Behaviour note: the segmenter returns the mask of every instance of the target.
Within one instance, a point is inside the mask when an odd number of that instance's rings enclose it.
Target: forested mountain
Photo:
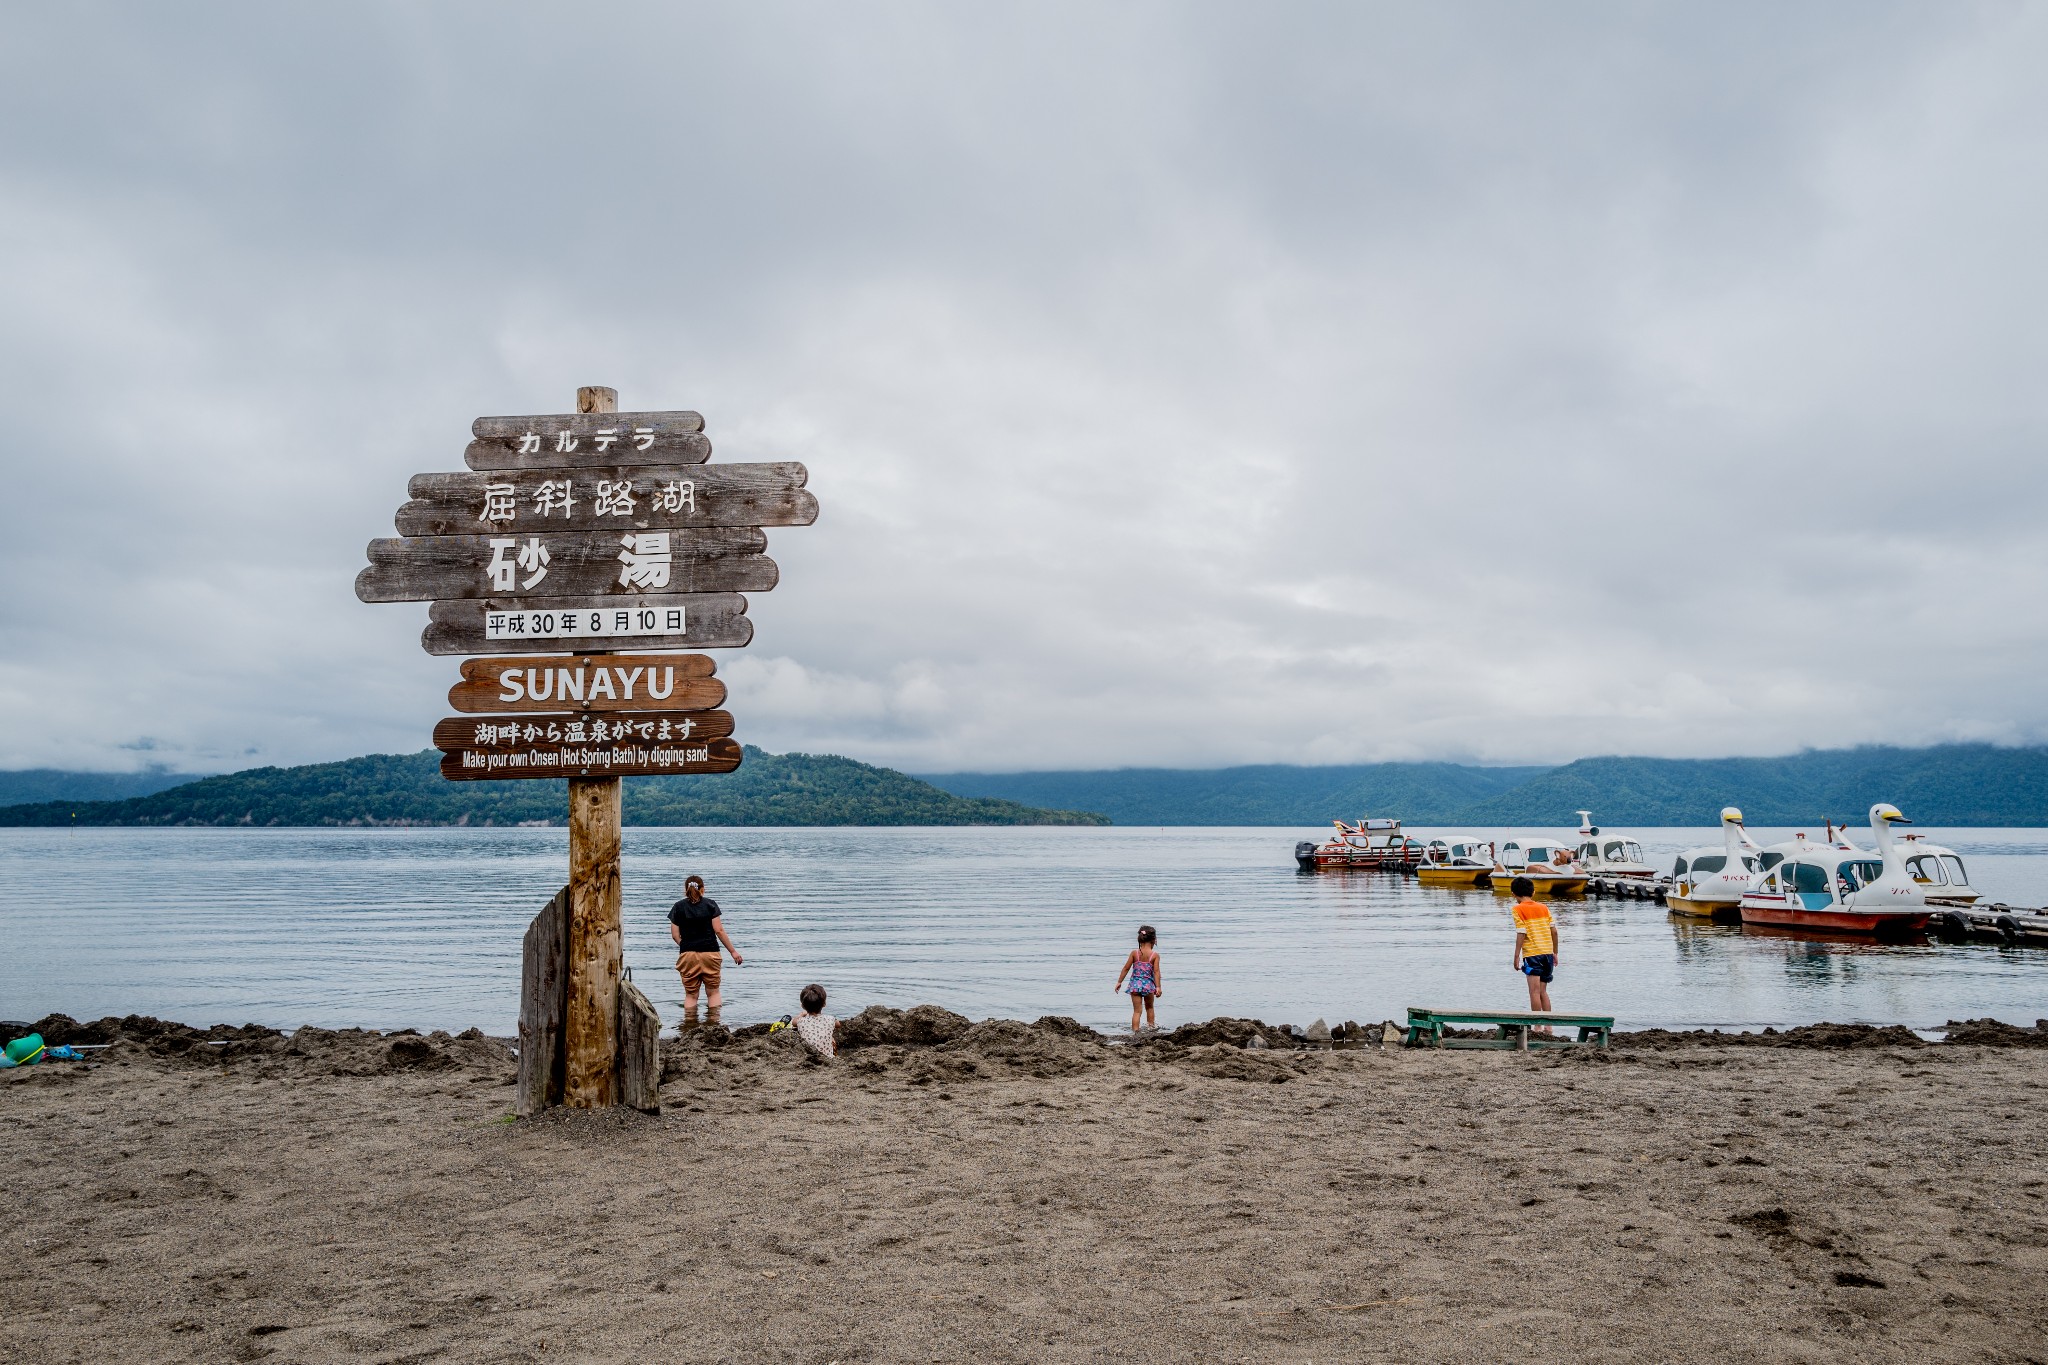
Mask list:
[[[1479,802],[1496,797],[1551,769],[1543,767],[1490,768],[1442,763],[1390,763],[1340,766],[1258,765],[1210,770],[1134,769],[1025,773],[964,773],[921,775],[925,781],[961,796],[991,797],[1033,804],[1086,798],[1085,808],[1108,816],[1119,825],[1324,825],[1334,818],[1395,815],[1414,824],[1444,823]]]
[[[1918,823],[1957,826],[2048,826],[2048,749],[1956,745],[1917,749],[1879,747],[1809,752],[1781,758],[1682,760],[1643,758],[1587,758],[1539,775],[1513,789],[1468,808],[1461,823],[1566,825],[1580,808],[1592,809],[1603,825],[1712,825],[1724,804],[1737,806],[1751,825],[1794,825],[1826,819],[1862,824],[1872,803],[1890,800]]]
[[[965,773],[916,777],[834,756],[772,755],[750,747],[742,767],[729,775],[626,778],[625,821],[635,825],[895,825],[1056,824],[1320,826],[1335,818],[1394,815],[1413,825],[1569,827],[1586,808],[1605,826],[1711,826],[1723,805],[1737,805],[1754,825],[1796,825],[1828,819],[1860,823],[1873,801],[1892,800],[1923,825],[2048,827],[2048,749],[1958,745],[1923,749],[1863,748],[1759,759],[1589,758],[1555,768],[1493,768],[1437,763],[1305,767],[1262,765],[1212,770],[1128,769],[1095,772]],[[563,821],[566,785],[562,781],[447,782],[438,775],[438,754],[423,752],[292,768],[266,768],[209,778],[122,800],[45,802],[0,808],[0,825],[214,825],[510,824]]]
[[[1860,823],[1876,800],[1894,801],[1919,822],[1956,826],[2048,826],[2048,749],[1953,745],[1919,749],[1871,747],[1762,758],[1689,760],[1628,757],[1589,758],[1556,768],[1491,768],[1435,763],[1315,767],[1265,765],[1213,770],[1130,769],[1088,772],[928,774],[923,779],[952,793],[1103,812],[1122,825],[1317,825],[1362,814],[1398,816],[1411,825],[1572,826],[1583,808],[1609,826],[1702,826],[1714,824],[1723,805],[1737,805],[1753,825],[1785,825],[1832,819]]]
[[[565,780],[450,782],[440,776],[438,752],[407,755],[373,755],[334,763],[287,768],[262,768],[200,780],[139,798],[99,802],[49,802],[0,808],[0,825],[507,825],[565,822]],[[1100,815],[1034,809],[1009,801],[958,797],[901,773],[835,756],[773,755],[749,746],[742,767],[728,774],[625,778],[624,820],[630,826],[1108,824]]]
[[[101,773],[46,769],[0,771],[0,807],[30,802],[113,801],[147,795],[200,779],[204,775],[157,770],[135,773]]]

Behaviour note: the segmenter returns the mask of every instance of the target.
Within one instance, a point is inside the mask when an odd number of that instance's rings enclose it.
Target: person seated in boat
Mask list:
[[[1513,912],[1516,931],[1513,964],[1525,977],[1531,1011],[1547,1012],[1554,1010],[1547,987],[1553,979],[1558,947],[1558,932],[1549,906],[1533,900],[1534,884],[1528,876],[1516,876],[1509,885],[1516,899]],[[1533,1036],[1554,1037],[1554,1032],[1548,1027],[1533,1031]]]

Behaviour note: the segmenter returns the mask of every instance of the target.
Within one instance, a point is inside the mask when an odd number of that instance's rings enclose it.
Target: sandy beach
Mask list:
[[[2048,1359],[2048,1029],[1980,1028],[1925,1046],[1903,1031],[1824,1027],[1743,1042],[1692,1035],[1622,1035],[1613,1050],[1524,1055],[1291,1046],[1283,1033],[1217,1020],[1142,1046],[1114,1045],[1067,1021],[977,1023],[929,1007],[858,1015],[837,1063],[813,1063],[788,1035],[706,1028],[664,1045],[664,1110],[510,1118],[514,1060],[502,1041],[466,1036],[178,1028],[148,1020],[44,1023],[53,1040],[114,1041],[95,1061],[0,1072],[0,1153],[9,1183],[0,1356],[13,1361],[888,1361],[1017,1360],[1494,1361],[2022,1361]]]

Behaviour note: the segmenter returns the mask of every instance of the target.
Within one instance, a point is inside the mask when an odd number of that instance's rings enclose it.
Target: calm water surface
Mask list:
[[[822,981],[842,1017],[868,1004],[938,1003],[975,1017],[1067,1014],[1103,1027],[1129,1018],[1111,983],[1140,921],[1159,927],[1166,979],[1161,1024],[1235,1013],[1288,1022],[1399,1017],[1408,1005],[1525,1007],[1505,903],[1488,893],[1427,889],[1406,878],[1367,873],[1298,874],[1290,850],[1311,829],[628,829],[624,842],[626,961],[669,1021],[679,998],[664,915],[691,870],[704,874],[748,965],[726,968],[727,1022],[757,1021],[790,1011],[804,982]],[[566,876],[565,830],[456,830],[0,830],[0,1018],[142,1012],[194,1023],[512,1029],[517,1015],[520,934]],[[1988,1015],[2023,1024],[2048,1013],[2048,950],[1920,943],[1897,946],[1675,921],[1652,903],[1558,902],[1562,947],[1556,1004],[1615,1013],[1623,1026],[1748,1027],[1848,1019],[1934,1027],[1949,1019]],[[2027,906],[2048,903],[2048,830],[1927,831],[1963,852],[1986,899]],[[1719,841],[1718,830],[1636,832],[1665,865],[1678,848]]]

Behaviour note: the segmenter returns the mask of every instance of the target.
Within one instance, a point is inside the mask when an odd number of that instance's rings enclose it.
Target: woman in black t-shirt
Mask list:
[[[684,988],[686,1013],[694,1020],[700,986],[705,989],[709,1017],[715,1019],[722,1005],[720,944],[738,966],[745,960],[724,931],[719,904],[703,895],[704,879],[693,874],[686,879],[684,899],[675,903],[669,915],[672,937],[679,954],[675,964]]]

